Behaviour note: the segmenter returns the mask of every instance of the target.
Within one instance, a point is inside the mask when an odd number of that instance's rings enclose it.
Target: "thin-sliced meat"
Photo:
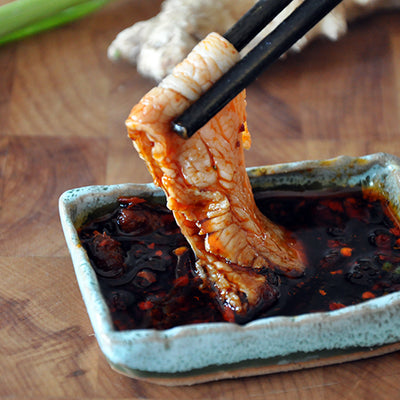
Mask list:
[[[186,141],[171,130],[171,121],[179,115],[239,59],[239,55],[230,43],[214,32],[196,46],[188,57],[175,68],[174,72],[142,98],[132,110],[126,123],[129,135],[140,156],[144,159],[156,185],[160,186],[166,193],[168,206],[173,212],[176,220],[193,249],[197,258],[197,272],[206,286],[212,288],[228,320],[246,320],[259,310],[272,304],[279,294],[275,272],[290,276],[299,276],[305,271],[301,252],[294,240],[282,229],[263,216],[256,206],[248,176],[245,169],[244,148],[250,147],[250,136],[246,125],[245,92],[241,93],[194,135]]]

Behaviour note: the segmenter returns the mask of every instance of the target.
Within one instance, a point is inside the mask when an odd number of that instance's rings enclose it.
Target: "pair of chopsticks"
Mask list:
[[[306,0],[298,7],[275,29],[268,35],[253,49],[226,73],[205,93],[179,117],[172,122],[172,129],[183,138],[189,138],[253,81],[270,65],[289,49],[342,0]],[[223,35],[238,51],[240,51],[293,0],[260,0],[229,30]]]

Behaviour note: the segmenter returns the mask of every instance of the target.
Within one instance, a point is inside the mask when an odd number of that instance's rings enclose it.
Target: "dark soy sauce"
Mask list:
[[[276,303],[259,314],[257,318],[275,315],[296,315],[320,311],[329,311],[352,305],[400,290],[400,226],[385,198],[374,191],[363,191],[359,188],[328,192],[287,192],[267,191],[255,193],[255,197],[258,207],[272,221],[284,227],[302,244],[307,262],[307,268],[304,276],[294,279],[280,276],[280,296]],[[109,307],[116,330],[147,328],[165,329],[175,326],[200,322],[218,322],[224,320],[211,291],[200,289],[201,282],[194,272],[195,259],[192,251],[176,224],[171,212],[163,206],[152,204],[142,198],[119,198],[119,206],[111,212],[90,221],[79,231],[81,242],[86,250],[98,277],[102,292]]]

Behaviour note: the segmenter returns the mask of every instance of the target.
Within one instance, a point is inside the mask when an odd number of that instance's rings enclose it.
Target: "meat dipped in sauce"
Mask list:
[[[237,321],[249,320],[263,308],[267,308],[273,304],[279,295],[277,274],[293,277],[302,275],[305,269],[302,250],[296,241],[282,228],[273,223],[260,213],[255,203],[245,167],[243,149],[250,146],[250,138],[246,123],[245,102],[245,92],[240,94],[191,138],[185,141],[171,130],[171,122],[206,90],[231,66],[238,60],[239,55],[230,43],[217,34],[211,34],[191,51],[192,52],[159,86],[151,90],[132,110],[126,123],[129,135],[137,151],[147,164],[155,183],[163,189],[167,197],[167,207],[172,210],[176,221],[194,252],[196,259],[195,275],[201,279],[203,289],[213,291],[222,313]]]
[[[295,278],[280,276],[279,295],[275,303],[260,311],[254,318],[278,315],[298,315],[317,311],[325,312],[355,304],[400,290],[400,226],[386,200],[376,192],[349,189],[335,192],[285,192],[265,191],[256,193],[255,197],[259,209],[275,223],[285,227],[304,247],[308,262],[305,275]],[[215,322],[231,320],[229,313],[223,313],[214,300],[215,292],[201,288],[201,280],[195,272],[195,256],[174,220],[172,213],[164,207],[138,198],[121,198],[117,207],[107,214],[89,221],[78,233],[96,271],[103,294],[110,309],[115,326],[118,330],[145,328],[167,329],[175,326],[200,322]]]

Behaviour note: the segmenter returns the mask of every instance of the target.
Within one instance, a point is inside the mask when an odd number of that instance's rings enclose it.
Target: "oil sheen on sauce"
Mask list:
[[[268,218],[287,229],[303,246],[307,261],[306,275],[296,279],[280,276],[280,297],[273,306],[261,312],[256,318],[278,315],[296,315],[320,311],[329,311],[355,304],[400,290],[400,225],[385,198],[374,191],[363,191],[359,188],[319,192],[294,192],[264,191],[255,194],[257,205]],[[79,233],[82,244],[86,250],[97,275],[102,292],[109,307],[116,330],[147,328],[164,329],[176,326],[201,322],[215,322],[227,320],[217,307],[212,292],[200,288],[201,281],[193,274],[195,257],[176,224],[171,212],[164,207],[136,197],[121,197],[115,210],[91,220],[80,229]]]

